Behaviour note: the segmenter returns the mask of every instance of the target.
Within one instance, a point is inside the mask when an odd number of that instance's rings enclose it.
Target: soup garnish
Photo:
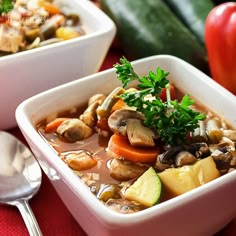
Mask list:
[[[0,14],[2,13],[6,13],[13,9],[13,0],[2,0],[0,4]]]
[[[144,123],[146,126],[156,130],[162,141],[163,141],[167,144],[176,145],[182,142],[186,142],[186,136],[188,132],[193,131],[199,126],[198,121],[204,119],[205,115],[190,108],[194,103],[190,98],[188,94],[184,96],[180,103],[176,100],[171,100],[170,87],[169,81],[165,78],[169,73],[164,71],[158,67],[155,73],[151,71],[149,72],[148,76],[139,77],[134,71],[129,61],[124,58],[121,58],[121,64],[116,64],[115,66],[118,79],[122,80],[123,87],[126,87],[131,81],[136,80],[140,81],[138,85],[139,90],[125,93],[120,96],[128,106],[135,107],[137,111],[141,112],[145,117]],[[163,89],[166,89],[167,96],[167,100],[163,102],[159,95],[162,93]],[[151,100],[146,98],[151,95]]]

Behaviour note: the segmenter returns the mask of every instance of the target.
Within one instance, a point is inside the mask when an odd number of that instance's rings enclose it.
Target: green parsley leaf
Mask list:
[[[122,83],[125,89],[131,81],[137,80],[139,90],[125,93],[120,96],[128,106],[135,107],[136,110],[144,114],[145,118],[144,124],[148,127],[155,130],[159,135],[162,141],[163,141],[167,144],[176,145],[187,142],[187,134],[199,126],[198,121],[205,119],[205,114],[203,114],[190,108],[191,105],[194,104],[194,100],[191,100],[188,94],[184,95],[181,101],[171,100],[170,95],[170,84],[166,77],[168,76],[169,72],[166,72],[159,67],[157,68],[155,73],[150,71],[147,76],[139,77],[137,73],[134,70],[131,64],[125,57],[120,59],[120,64],[113,65],[116,69],[117,77]],[[164,88],[166,88],[167,96],[167,101],[163,102],[159,96]],[[146,97],[151,95],[152,97],[151,101]]]
[[[130,82],[139,78],[139,76],[135,73],[131,64],[125,57],[122,57],[120,60],[121,64],[118,63],[114,65],[114,67],[116,70],[117,76],[118,74],[118,79],[122,81],[123,87],[126,87]]]
[[[5,13],[7,13],[12,10],[14,5],[13,4],[13,0],[2,0],[0,4],[0,14]]]

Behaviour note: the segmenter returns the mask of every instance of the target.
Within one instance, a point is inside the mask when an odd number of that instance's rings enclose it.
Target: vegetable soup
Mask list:
[[[60,0],[18,0],[14,1],[2,2],[2,6],[0,9],[0,55],[2,56],[43,46],[82,36],[85,32],[82,27],[80,16],[74,11],[66,1]],[[6,4],[8,4],[6,9]]]
[[[104,205],[117,212],[125,214],[136,212],[160,203],[176,196],[180,195],[211,181],[231,171],[236,169],[236,154],[235,149],[236,131],[229,127],[222,117],[218,116],[201,104],[194,102],[188,94],[184,95],[172,84],[167,79],[168,73],[159,68],[155,72],[151,72],[146,76],[141,77],[135,73],[131,65],[126,59],[122,57],[121,64],[115,64],[117,76],[124,86],[115,88],[110,94],[94,94],[84,106],[70,108],[66,111],[51,115],[37,124],[37,130],[65,163],[87,185],[90,190]],[[137,87],[125,87],[134,80],[139,81]]]

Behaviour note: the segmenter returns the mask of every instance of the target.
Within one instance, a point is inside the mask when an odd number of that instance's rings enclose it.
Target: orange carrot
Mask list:
[[[123,99],[120,98],[114,105],[111,110],[111,113],[117,110],[121,109],[126,106],[125,101],[124,103]]]
[[[51,3],[44,0],[39,0],[39,6],[44,8],[48,13],[49,11],[49,14],[53,15],[58,14],[60,13],[60,9],[55,5]]]
[[[118,155],[126,159],[134,162],[147,163],[153,162],[156,160],[157,156],[159,153],[159,151],[157,147],[153,148],[147,148],[135,147],[131,146],[127,137],[121,135],[113,134],[110,139],[108,145],[109,150]]]
[[[63,122],[66,120],[70,119],[71,118],[59,117],[55,119],[47,124],[45,128],[45,133],[51,133],[55,131],[58,127]]]

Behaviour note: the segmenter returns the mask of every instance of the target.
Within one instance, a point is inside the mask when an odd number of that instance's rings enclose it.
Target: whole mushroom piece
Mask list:
[[[127,135],[127,123],[128,119],[133,119],[144,120],[144,116],[140,113],[134,110],[128,109],[122,109],[114,111],[109,117],[108,120],[108,124],[112,132],[118,134],[125,136]]]
[[[155,137],[155,133],[150,129],[144,126],[143,123],[145,117],[141,113],[131,109],[120,109],[112,113],[108,119],[108,124],[112,132],[113,132],[120,135],[127,136],[131,145],[134,146],[140,146],[151,147],[155,146],[154,137]]]
[[[147,167],[136,164],[136,163],[121,159],[115,158],[113,159],[111,159],[110,162],[109,169],[111,177],[119,181],[127,181],[132,179],[137,178],[143,174],[147,169]]]
[[[105,99],[106,98],[105,95],[101,94],[96,94],[90,98],[88,102],[88,106],[86,110],[80,116],[80,120],[81,120],[88,126],[92,128],[94,127],[97,119],[97,113],[96,113],[98,106],[102,104],[102,103]]]
[[[64,121],[57,129],[57,131],[56,131],[59,136],[68,142],[74,142],[83,140],[87,138],[92,135],[93,131],[93,130],[82,121],[76,118],[75,118]]]

